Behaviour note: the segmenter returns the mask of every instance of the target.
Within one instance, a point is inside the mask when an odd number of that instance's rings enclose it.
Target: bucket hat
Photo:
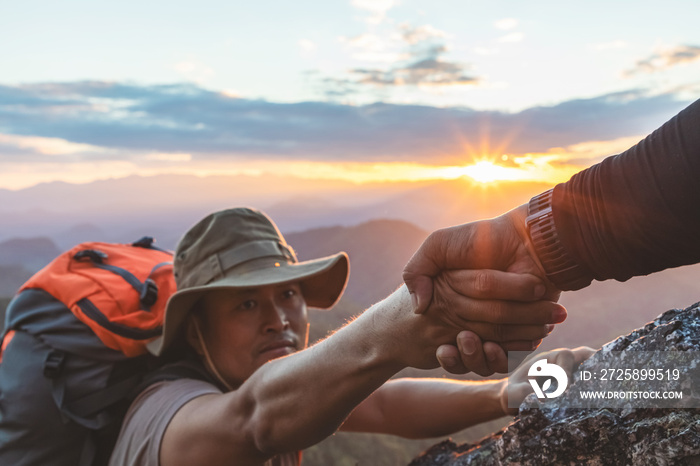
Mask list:
[[[289,246],[272,220],[261,211],[250,208],[233,208],[211,214],[192,227],[177,244],[174,260],[174,273],[178,291],[170,297],[166,308],[162,336],[148,344],[148,348],[154,355],[160,355],[175,343],[187,316],[196,302],[204,293],[214,290],[247,288],[291,282],[298,282],[308,307],[331,308],[342,294],[347,282],[349,271],[348,256],[343,252],[317,259],[299,262],[293,249]]]

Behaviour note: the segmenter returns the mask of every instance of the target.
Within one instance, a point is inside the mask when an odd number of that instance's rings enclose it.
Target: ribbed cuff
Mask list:
[[[577,290],[588,286],[593,279],[592,275],[585,267],[574,260],[560,242],[553,216],[552,205],[552,196],[553,188],[532,198],[528,206],[528,216],[526,220],[528,231],[536,253],[544,269],[548,279],[561,290]]]

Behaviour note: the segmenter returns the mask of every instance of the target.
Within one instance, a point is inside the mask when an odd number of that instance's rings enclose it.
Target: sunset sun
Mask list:
[[[454,171],[453,175],[466,176],[480,183],[488,183],[496,181],[517,180],[523,178],[523,172],[517,168],[510,168],[499,165],[489,160],[481,160],[471,165],[460,167],[456,167],[452,169]]]
[[[480,161],[473,165],[465,167],[464,171],[466,175],[477,181],[485,183],[509,178],[508,170],[504,167],[497,165],[490,161]]]

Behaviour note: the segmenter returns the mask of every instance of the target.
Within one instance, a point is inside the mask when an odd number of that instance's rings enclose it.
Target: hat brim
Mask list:
[[[332,256],[296,263],[277,262],[242,273],[226,276],[205,285],[190,288],[174,293],[167,302],[162,336],[147,344],[147,348],[155,355],[162,355],[166,349],[172,345],[193,305],[206,292],[223,289],[241,289],[299,281],[307,306],[319,308],[330,308],[338,301],[346,286],[349,274],[349,259],[343,251]]]

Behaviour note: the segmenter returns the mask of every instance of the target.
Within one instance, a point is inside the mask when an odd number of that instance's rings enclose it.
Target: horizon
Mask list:
[[[514,2],[476,6],[453,0],[436,5],[423,0],[358,0],[234,5],[214,0],[195,5],[124,2],[118,7],[73,0],[34,11],[29,4],[16,3],[0,6],[0,53],[5,68],[0,85],[0,189],[19,190],[50,181],[78,183],[136,175],[189,174],[203,176],[263,173],[360,184],[454,180],[466,176],[481,183],[530,181],[554,184],[608,156],[627,149],[700,96],[700,41],[692,12],[700,12],[700,4],[686,0],[670,0],[661,8],[640,8],[637,3],[592,1],[584,8],[544,0],[536,10]],[[636,21],[627,20],[632,8]]]

